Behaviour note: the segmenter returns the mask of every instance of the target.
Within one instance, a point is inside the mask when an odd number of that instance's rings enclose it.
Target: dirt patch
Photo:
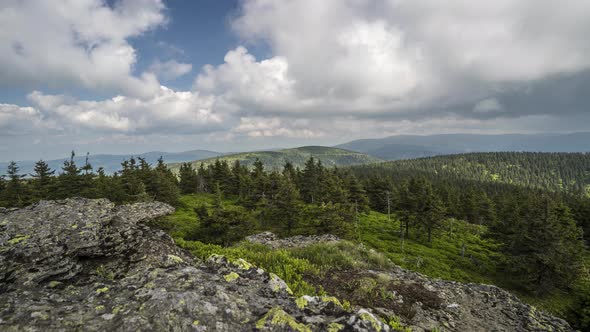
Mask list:
[[[386,276],[368,272],[355,270],[357,271],[331,271],[327,272],[322,276],[305,276],[308,282],[321,287],[329,294],[348,301],[352,304],[364,307],[375,308],[384,308],[393,311],[398,315],[410,320],[416,313],[415,306],[421,306],[422,308],[437,309],[441,307],[442,301],[440,297],[434,292],[429,290],[419,283],[391,279]]]

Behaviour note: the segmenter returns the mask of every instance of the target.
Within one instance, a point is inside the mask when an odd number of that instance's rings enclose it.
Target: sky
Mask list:
[[[332,145],[360,138],[374,138],[402,134],[479,133],[561,133],[590,131],[590,0],[577,0],[509,0],[483,1],[447,0],[166,0],[1,0],[0,5],[0,161],[50,159],[67,156],[72,149],[80,153],[131,153],[204,149],[224,152],[310,145]]]

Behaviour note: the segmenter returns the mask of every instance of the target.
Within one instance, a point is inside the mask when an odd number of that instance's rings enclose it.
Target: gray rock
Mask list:
[[[163,203],[142,203],[117,207],[107,200],[69,199],[62,201],[47,201],[19,210],[0,210],[0,331],[299,331],[392,331],[381,319],[395,313],[389,308],[346,308],[336,298],[304,296],[295,299],[286,283],[278,277],[239,259],[232,261],[222,256],[213,256],[203,263],[178,247],[166,233],[146,226],[146,222],[173,212],[173,208]],[[385,272],[365,271],[367,275],[388,278],[398,283],[420,284],[441,299],[442,306],[435,308],[425,306],[418,302],[413,305],[414,317],[406,322],[416,331],[425,331],[436,327],[445,331],[572,331],[568,324],[524,304],[511,294],[494,286],[466,284],[431,279],[416,273],[397,268]],[[290,247],[339,240],[333,236],[313,237],[297,237],[279,240],[271,233],[255,237],[253,242]],[[399,301],[410,301],[399,295]]]
[[[273,232],[264,232],[258,234],[252,235],[245,238],[248,242],[266,245],[272,248],[292,248],[309,246],[320,243],[335,242],[341,240],[337,237],[330,234],[320,235],[302,236],[300,235],[282,239],[279,239]]]
[[[335,303],[318,301],[307,308],[300,308],[283,280],[242,260],[230,261],[221,256],[214,256],[206,262],[198,262],[188,253],[178,248],[166,233],[146,227],[145,222],[173,212],[173,208],[163,203],[143,203],[117,207],[106,200],[69,199],[62,201],[48,201],[15,211],[6,211],[0,217],[0,330],[9,331],[249,331],[257,330],[280,331],[324,331],[336,326],[352,331],[365,331],[370,322],[363,323],[363,318],[342,308],[334,309]],[[383,331],[387,330],[383,323],[378,326]]]

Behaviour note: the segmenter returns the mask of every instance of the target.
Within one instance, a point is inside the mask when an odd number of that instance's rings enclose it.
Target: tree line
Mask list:
[[[442,221],[450,217],[488,226],[486,235],[500,242],[506,258],[501,265],[509,282],[523,289],[536,292],[568,287],[582,272],[585,249],[583,228],[589,229],[590,205],[588,198],[495,182],[464,179],[421,169],[393,169],[390,164],[352,167],[342,169],[325,167],[320,160],[310,158],[300,170],[287,160],[281,170],[268,171],[259,159],[249,168],[236,161],[230,166],[226,160],[217,160],[212,164],[195,167],[188,163],[182,164],[177,175],[173,173],[161,158],[154,167],[141,158],[132,158],[123,162],[120,171],[108,176],[100,167],[95,173],[91,164],[75,165],[73,152],[71,158],[64,162],[59,175],[43,161],[36,162],[34,173],[27,177],[19,173],[17,163],[9,163],[6,179],[0,180],[0,206],[18,207],[43,199],[61,199],[74,196],[94,198],[105,197],[116,203],[156,200],[178,205],[180,194],[207,193],[214,194],[215,202],[212,207],[200,206],[194,210],[200,221],[200,229],[191,236],[196,240],[227,245],[239,240],[254,228],[272,230],[282,235],[331,233],[354,238],[358,215],[372,210],[396,214],[400,221],[399,237],[417,236],[416,240],[431,241]],[[224,206],[227,199],[235,201],[239,208]]]

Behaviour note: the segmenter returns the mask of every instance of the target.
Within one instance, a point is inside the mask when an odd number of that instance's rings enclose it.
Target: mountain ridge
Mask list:
[[[500,134],[496,135],[488,134],[484,135],[478,134],[448,134],[426,135],[399,135],[376,139],[360,139],[337,145],[335,147],[361,152],[386,160],[409,159],[440,155],[476,152],[522,151],[531,152],[590,152],[590,131],[566,134]]]

